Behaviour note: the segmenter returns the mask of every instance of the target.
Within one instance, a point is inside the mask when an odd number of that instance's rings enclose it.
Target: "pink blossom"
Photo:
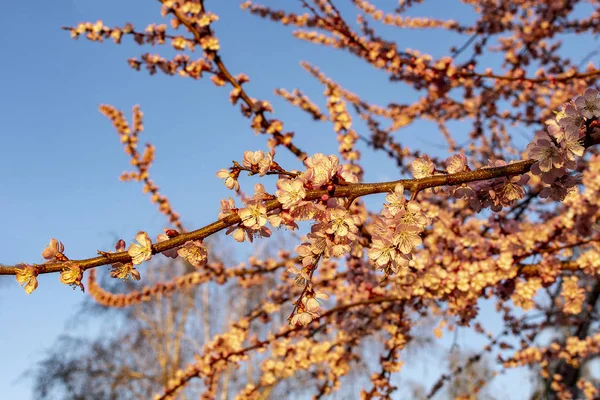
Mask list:
[[[235,226],[231,226],[226,230],[226,234],[228,235],[232,234],[232,237],[238,242],[244,242],[246,235],[245,230],[241,227],[237,226],[233,225]],[[250,237],[250,241],[252,241],[251,239]]]
[[[466,157],[462,154],[456,154],[446,159],[446,166],[447,164],[446,171],[450,174],[452,174],[465,171],[467,167],[467,161]]]
[[[328,234],[324,232],[322,223],[317,225],[315,225],[311,228],[312,232],[307,235],[310,242],[310,249],[314,255],[321,255],[326,258],[331,257],[333,249],[333,243],[331,239]]]
[[[510,206],[514,201],[519,200],[523,198],[525,194],[525,190],[523,186],[529,181],[529,175],[523,175],[521,176],[514,176],[509,179],[505,178],[499,181],[500,183],[494,186],[494,190],[498,195],[498,199],[499,203],[503,206]]]
[[[236,215],[238,210],[235,206],[235,201],[230,197],[227,199],[222,199],[220,200],[221,212],[218,214],[218,218],[221,219],[225,218],[231,215]]]
[[[281,227],[282,225],[292,230],[298,229],[298,226],[290,212],[285,210],[281,210],[278,214],[269,215],[268,219],[270,224],[276,228]]]
[[[297,246],[295,250],[299,256],[302,260],[302,263],[304,267],[311,266],[313,265],[316,259],[315,254],[314,254],[312,249],[310,243],[304,243],[304,244]]]
[[[217,172],[216,176],[221,179],[224,179],[224,183],[227,188],[232,190],[239,191],[239,183],[237,180],[236,174],[226,169],[222,169]]]
[[[162,252],[161,254],[162,254],[167,257],[174,259],[178,257],[178,251],[179,247],[176,247]],[[170,238],[166,233],[162,233],[158,235],[157,236],[157,243],[159,243],[170,239]],[[167,231],[166,227],[164,231]]]
[[[567,174],[567,171],[565,167],[551,169],[550,171],[546,172],[541,171],[537,163],[531,166],[531,173],[535,175],[541,176],[543,182],[547,184],[551,184],[557,179]]]
[[[556,114],[556,120],[560,126],[564,129],[570,126],[578,128],[582,126],[584,122],[584,118],[574,104],[568,104],[562,107],[564,108]]]
[[[396,247],[390,240],[383,238],[379,239],[373,239],[371,246],[367,252],[367,256],[379,267],[384,267],[391,261],[395,258],[396,254]]]
[[[559,124],[556,119],[550,119],[546,121],[545,122],[548,133],[554,137],[555,139],[560,140],[563,136],[564,134],[563,127],[559,125]]]
[[[291,320],[291,324],[294,325],[299,324],[305,326],[312,322],[313,318],[318,316],[314,314],[307,311],[303,311],[298,313],[297,313],[293,316]]]
[[[535,135],[534,141],[527,146],[527,156],[532,159],[537,160],[539,167],[542,172],[550,171],[553,168],[559,168],[563,166],[564,160],[560,153],[558,148],[557,148],[544,131]]]
[[[549,198],[556,201],[563,201],[573,187],[577,185],[578,181],[577,177],[571,176],[565,176],[558,179],[549,186],[544,187],[541,191],[539,196],[542,198]]]
[[[575,156],[582,157],[585,149],[582,144],[579,137],[579,129],[575,127],[571,126],[566,128],[562,139],[560,142],[560,146],[565,152],[566,156],[569,160],[573,161],[575,160]]]
[[[600,117],[600,100],[598,97],[598,90],[592,88],[588,88],[583,95],[575,99],[575,104],[579,112],[586,118],[590,119],[596,117]]]
[[[42,257],[47,260],[52,260],[58,257],[63,256],[64,249],[64,245],[55,238],[51,238],[50,242],[42,252]]]
[[[338,174],[345,182],[350,183],[358,183],[359,180],[357,176],[353,172],[345,170],[341,165],[339,168],[338,166]],[[343,165],[347,167],[348,164]],[[339,170],[342,169],[341,171]]]
[[[19,264],[16,272],[15,277],[17,281],[24,289],[27,294],[31,294],[38,286],[37,275],[38,274],[36,268],[30,265],[26,264]]]
[[[295,275],[294,280],[295,284],[299,286],[305,286],[308,281],[310,280],[309,278],[308,269],[304,267],[302,268],[298,268],[297,266],[293,265],[294,266],[290,266],[287,270],[290,274]]]
[[[303,298],[302,301],[308,311],[312,313],[316,313],[320,310],[321,301],[329,299],[329,295],[319,292],[315,291],[312,295],[308,295]]]
[[[137,265],[139,264],[152,258],[152,243],[146,232],[141,231],[137,233],[135,240],[139,243],[133,243],[129,246],[128,253],[131,256],[133,265]]]
[[[126,281],[130,278],[133,280],[138,281],[142,278],[139,272],[132,263],[125,263],[127,264],[120,263],[116,263],[112,265],[112,269],[110,273],[110,277],[121,279]]]
[[[254,194],[251,199],[250,201],[254,203],[260,202],[264,200],[265,200],[265,198],[269,196],[264,187],[261,183],[256,183],[254,186]]]
[[[419,234],[420,229],[417,226],[401,224],[396,227],[394,234],[392,238],[392,242],[396,245],[399,251],[405,254],[409,254],[413,248],[422,244],[422,240]]]
[[[74,264],[67,264],[63,269],[60,274],[59,281],[64,284],[70,285],[74,288],[79,286],[83,292],[84,290],[83,284],[80,282],[83,278],[83,272],[82,268],[78,265]]]
[[[404,210],[406,203],[406,199],[404,196],[404,186],[400,183],[394,187],[394,191],[386,195],[386,201],[390,204],[386,204],[385,207],[389,211],[392,216],[397,214],[399,212]]]
[[[274,153],[274,149],[271,153],[267,153],[258,164],[258,170],[259,176],[263,176],[267,174],[266,173],[270,171],[273,161]]]
[[[338,170],[339,160],[335,155],[326,156],[322,153],[318,153],[305,159],[305,165],[309,168],[302,174],[302,178],[305,182],[310,181],[314,187],[320,187],[330,182]]]
[[[270,237],[271,233],[271,230],[265,226],[260,227],[259,229],[255,229],[246,227],[243,224],[230,226],[226,231],[227,236],[228,235],[232,234],[232,236],[236,241],[241,242],[247,239],[250,242],[252,242],[254,237]]]
[[[278,189],[275,194],[279,201],[282,205],[283,209],[289,209],[293,206],[297,204],[306,197],[306,192],[302,180],[298,179],[291,180],[286,178],[277,180],[277,185]]]
[[[347,210],[338,208],[329,211],[329,216],[326,231],[326,233],[336,235],[342,237],[348,236],[351,241],[357,239],[355,234],[358,230],[356,225],[359,221],[356,220],[355,216],[351,215]]]
[[[254,152],[250,151],[245,151],[243,157],[242,164],[244,167],[252,169],[252,167],[257,168],[258,164],[263,160],[265,156],[263,152],[259,150]]]
[[[427,155],[425,155],[420,158],[415,159],[412,164],[412,168],[413,176],[417,179],[425,178],[432,175],[435,169],[435,167],[433,163]]]
[[[177,251],[178,255],[182,257],[195,267],[198,268],[202,267],[206,263],[207,257],[207,251],[201,240],[196,240],[194,241],[188,241]]]
[[[387,219],[376,217],[373,224],[373,236],[384,237],[391,237],[391,234],[395,231],[395,227],[392,219]]]
[[[421,206],[415,201],[409,201],[406,206],[404,210],[396,214],[394,220],[395,224],[416,225],[422,229],[429,225],[431,221],[421,210]]]
[[[250,204],[245,208],[240,209],[238,213],[242,221],[243,225],[247,227],[255,230],[259,229],[266,224],[267,220],[267,210],[264,205],[259,203]]]

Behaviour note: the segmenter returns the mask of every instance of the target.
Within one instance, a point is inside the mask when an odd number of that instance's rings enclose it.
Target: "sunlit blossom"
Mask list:
[[[292,180],[285,178],[277,180],[277,185],[278,189],[275,194],[277,198],[281,203],[284,209],[289,209],[293,206],[297,204],[306,197],[306,191],[303,182],[299,179],[294,179]]]
[[[267,220],[267,214],[266,207],[262,204],[258,203],[256,204],[250,204],[246,207],[239,210],[238,214],[241,219],[243,224],[247,227],[255,230],[259,229],[266,224]]]
[[[581,140],[579,136],[579,130],[574,127],[569,127],[565,129],[564,134],[560,143],[560,147],[564,150],[566,155],[568,159],[572,161],[576,160],[576,157],[582,157],[585,149],[582,144]]]
[[[112,269],[110,273],[110,277],[121,279],[127,281],[130,277],[132,280],[139,281],[141,277],[139,272],[132,263],[117,263],[112,265]]]
[[[128,254],[131,256],[133,264],[136,265],[140,264],[145,261],[150,260],[152,256],[152,243],[146,232],[141,231],[137,233],[135,240],[139,243],[133,243],[129,246],[128,250]]]
[[[579,112],[586,118],[590,119],[596,117],[600,117],[600,100],[598,97],[598,90],[591,88],[587,88],[583,95],[575,99],[575,104]]]
[[[318,312],[320,308],[322,301],[328,300],[330,296],[325,293],[315,291],[312,295],[308,295],[303,298],[303,303],[308,311],[314,313]]]
[[[400,224],[396,228],[394,234],[392,238],[392,242],[396,245],[399,251],[405,254],[409,254],[413,248],[422,244],[422,240],[419,234],[419,228],[413,225]]]
[[[383,267],[396,257],[396,247],[392,241],[384,238],[380,239],[374,239],[370,247],[367,252],[368,257],[379,267]]]
[[[462,154],[456,154],[446,159],[446,171],[450,174],[452,174],[465,171],[467,167],[467,161],[466,157]]]
[[[16,266],[17,268],[15,276],[17,281],[24,289],[27,294],[30,294],[38,287],[37,274],[35,267],[27,264],[21,264]]]
[[[182,257],[195,267],[198,268],[202,267],[206,263],[207,257],[207,252],[206,248],[203,243],[199,239],[194,241],[188,241],[177,251],[178,255]]]
[[[59,279],[61,283],[75,287],[80,287],[83,292],[84,288],[81,282],[83,278],[83,270],[79,265],[70,263],[64,266],[62,271],[61,271]]]
[[[65,257],[61,254],[64,252],[64,245],[55,238],[51,238],[50,243],[46,247],[42,253],[42,257],[47,260],[51,260]]]
[[[414,178],[419,179],[427,177],[432,175],[434,171],[435,167],[433,163],[428,156],[424,155],[424,156],[415,159],[412,164],[412,171]]]
[[[237,179],[237,174],[226,169],[221,169],[216,173],[217,177],[224,180],[224,183],[227,188],[232,190],[239,191],[240,185],[239,187],[239,183]]]
[[[160,254],[162,254],[167,257],[174,259],[178,257],[178,251],[179,247],[174,247],[174,248],[164,251]],[[157,236],[157,243],[159,243],[170,239],[170,238],[166,233],[162,233],[158,235]]]
[[[527,146],[527,154],[530,159],[538,160],[538,164],[541,171],[545,172],[549,171],[553,168],[558,168],[562,167],[564,160],[559,150],[550,139],[544,131],[539,134],[536,134],[535,140]]]

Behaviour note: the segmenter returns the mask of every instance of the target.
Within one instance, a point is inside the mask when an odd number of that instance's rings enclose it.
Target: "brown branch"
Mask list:
[[[405,189],[414,193],[430,188],[453,185],[458,185],[471,182],[511,176],[527,173],[536,160],[526,160],[499,167],[485,168],[477,170],[445,175],[436,175],[419,179],[403,179],[394,181],[377,183],[359,183],[336,186],[332,192],[325,189],[309,190],[304,200],[311,201],[319,199],[324,195],[331,197],[354,198],[380,193],[392,192],[397,184],[402,183]],[[231,215],[191,232],[181,234],[174,238],[152,245],[152,253],[156,254],[183,245],[188,241],[201,240],[242,221],[238,215]],[[131,263],[131,256],[125,251],[117,253],[102,253],[102,256],[81,260],[72,260],[71,263],[80,266],[82,270],[119,262],[124,263]],[[66,264],[54,262],[35,266],[38,274],[61,272]],[[600,131],[586,138],[584,144],[586,148],[600,143]],[[280,209],[281,203],[277,200],[268,200],[264,204],[268,212]],[[15,275],[20,268],[12,266],[10,267],[0,267],[0,275]]]
[[[252,111],[255,107],[255,103],[244,90],[238,80],[233,77],[223,62],[219,54],[216,50],[206,50],[207,54],[211,55],[215,64],[218,68],[222,75],[233,87],[239,91],[239,96]],[[272,134],[278,144],[282,144],[299,159],[302,161],[307,158],[307,154],[295,146],[290,139],[285,137],[280,133],[275,130]],[[192,22],[180,11],[176,8],[172,7],[168,11],[172,14],[192,33],[197,42],[200,43],[202,39],[202,33],[198,31]],[[256,114],[261,117],[261,125],[266,131],[272,123],[265,116],[263,111],[259,110]],[[212,36],[211,26],[207,26],[208,33]],[[204,10],[204,1],[202,0],[199,2]],[[159,1],[164,4],[164,0]]]

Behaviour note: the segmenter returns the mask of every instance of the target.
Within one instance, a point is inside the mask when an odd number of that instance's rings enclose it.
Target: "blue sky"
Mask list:
[[[199,227],[217,219],[219,200],[230,194],[215,176],[217,169],[229,167],[231,159],[240,159],[245,149],[266,149],[266,137],[253,134],[248,122],[228,101],[229,89],[216,88],[212,83],[132,71],[125,61],[144,52],[173,53],[166,48],[142,48],[125,39],[123,45],[91,43],[83,39],[74,42],[60,27],[100,19],[110,26],[131,22],[138,28],[160,20],[159,3],[145,0],[56,0],[51,2],[41,0],[6,4],[0,18],[4,33],[0,37],[2,89],[0,93],[0,183],[0,219],[4,228],[0,233],[0,263],[41,262],[41,252],[52,236],[64,242],[68,257],[78,259],[93,256],[98,249],[109,250],[117,237],[130,242],[138,230],[146,230],[153,237],[168,223],[135,183],[121,183],[117,177],[130,166],[110,122],[97,111],[100,104],[107,103],[122,109],[129,118],[132,105],[140,104],[145,115],[145,129],[140,142],[151,141],[158,151],[150,174],[189,227]],[[310,62],[351,91],[383,105],[391,101],[406,101],[415,97],[408,88],[388,82],[384,74],[356,61],[348,54],[297,41],[290,36],[291,30],[259,19],[240,10],[238,2],[207,1],[207,5],[222,19],[213,26],[221,42],[223,59],[233,74],[244,72],[252,79],[246,87],[252,97],[272,101],[276,118],[283,120],[286,129],[296,132],[296,144],[308,153],[334,153],[338,147],[330,125],[316,124],[272,93],[274,88],[300,88],[325,110],[321,85],[299,67],[302,60]],[[85,295],[59,283],[57,275],[40,276],[38,290],[28,297],[12,277],[0,277],[0,391],[6,399],[31,399],[31,381],[17,379],[25,369],[33,365],[66,327],[89,333],[98,328],[93,324],[79,327],[73,317]],[[436,56],[446,55],[451,44],[462,44],[465,39],[437,31],[419,32],[384,29],[382,33],[394,33],[403,47],[421,49]],[[394,164],[382,154],[363,149],[367,181],[398,179]],[[421,123],[405,131],[402,144],[437,152],[431,145],[442,138],[432,125]],[[460,19],[471,18],[466,7],[441,7],[437,4],[418,7],[413,14]],[[298,161],[281,150],[277,160],[287,168],[300,168]],[[244,178],[242,183],[249,192],[256,178]],[[377,197],[368,201],[376,207],[383,198]]]

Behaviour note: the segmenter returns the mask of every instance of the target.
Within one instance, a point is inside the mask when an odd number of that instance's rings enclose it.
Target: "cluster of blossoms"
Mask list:
[[[239,215],[241,222],[228,228],[227,234],[232,234],[237,241],[252,240],[254,236],[269,237],[272,231],[264,225],[268,222],[275,227],[285,226],[291,229],[297,229],[296,221],[309,220],[315,219],[319,222],[326,223],[330,222],[330,215],[335,221],[346,215],[339,209],[343,207],[343,201],[325,195],[315,201],[305,201],[307,190],[320,189],[333,190],[334,186],[357,182],[358,178],[339,164],[339,159],[335,156],[326,156],[322,154],[317,154],[305,160],[306,169],[303,173],[295,172],[287,172],[281,169],[277,163],[273,161],[274,152],[268,153],[246,151],[241,165],[236,162],[229,170],[223,169],[217,172],[217,176],[223,179],[226,186],[230,189],[239,190],[239,184],[237,180],[241,171],[245,170],[252,174],[263,176],[270,173],[283,176],[277,182],[277,190],[274,196],[266,193],[264,187],[260,184],[255,185],[255,193],[252,198],[244,199],[245,207],[236,209],[235,202],[232,198],[221,200],[221,211],[219,215],[219,220],[232,215]],[[275,198],[282,204],[281,209],[269,211],[263,202]]]
[[[330,297],[314,288],[324,287],[342,303],[383,295],[397,296],[397,284],[373,287],[378,277],[364,261],[364,248],[369,245],[368,258],[386,274],[396,273],[410,283],[401,294],[403,304],[391,300],[328,320],[326,328],[333,342],[288,330],[245,347],[252,319],[240,319],[230,333],[216,337],[187,369],[176,372],[159,398],[170,398],[193,377],[205,376],[206,398],[217,398],[216,383],[229,363],[246,358],[246,349],[263,351],[272,340],[271,352],[263,365],[261,378],[248,385],[244,398],[255,398],[301,369],[317,368],[321,396],[340,386],[339,377],[347,374],[361,338],[382,332],[389,353],[381,358],[382,373],[372,375],[373,391],[361,393],[363,398],[391,397],[391,374],[400,368],[399,351],[410,338],[412,300],[431,299],[449,308],[428,308],[434,314],[447,312],[468,321],[475,317],[477,299],[498,292],[500,309],[508,298],[525,310],[539,307],[536,294],[560,278],[562,313],[586,319],[586,280],[576,275],[598,275],[598,247],[576,256],[574,274],[565,276],[561,257],[571,258],[573,254],[552,255],[555,247],[575,246],[573,236],[590,236],[590,223],[597,221],[597,191],[588,191],[587,204],[568,198],[560,209],[571,209],[548,222],[529,225],[494,214],[489,220],[470,218],[471,209],[499,211],[525,196],[524,185],[546,184],[539,197],[562,200],[578,180],[568,174],[583,154],[582,137],[593,130],[599,113],[597,91],[592,89],[564,107],[526,149],[534,176],[509,176],[483,180],[474,175],[463,184],[446,183],[449,195],[465,201],[416,202],[417,188],[410,202],[404,196],[405,186],[399,185],[387,196],[383,212],[367,225],[367,210],[339,197],[339,186],[357,181],[349,172],[362,176],[350,109],[354,109],[367,124],[374,148],[387,151],[405,172],[404,157],[419,157],[393,140],[391,133],[420,119],[435,117],[452,153],[457,146],[446,128],[449,121],[474,119],[473,155],[496,154],[494,147],[512,154],[505,128],[512,123],[530,124],[529,116],[544,115],[546,106],[564,97],[565,87],[594,82],[600,70],[579,73],[546,42],[562,32],[594,31],[594,15],[582,19],[566,17],[570,9],[556,0],[540,8],[519,4],[526,13],[515,12],[515,7],[483,7],[476,11],[481,17],[467,25],[451,20],[402,16],[413,1],[400,2],[394,12],[384,12],[366,0],[354,1],[362,34],[346,23],[332,2],[313,0],[319,13],[297,15],[253,4],[248,0],[242,6],[252,13],[283,24],[304,28],[293,34],[300,39],[345,50],[385,72],[391,80],[402,82],[422,93],[418,102],[381,107],[366,102],[331,81],[326,82],[315,67],[302,65],[326,86],[327,110],[338,136],[340,156],[355,164],[341,168],[335,156],[315,155],[307,160],[305,173],[282,171],[273,160],[274,153],[245,152],[243,162],[216,174],[243,199],[239,209],[232,198],[221,201],[220,225],[239,242],[272,235],[269,225],[298,229],[297,221],[311,220],[313,224],[305,242],[297,248],[301,264],[290,268],[302,290],[289,322],[305,326],[318,316],[322,302]],[[143,32],[128,24],[121,28],[109,28],[100,21],[70,28],[71,36],[100,41],[111,38],[118,44],[126,34],[140,44],[164,44],[169,42],[176,51],[203,49],[205,53],[195,61],[182,52],[171,59],[148,53],[128,61],[133,69],[198,78],[208,71],[215,86],[233,85],[229,101],[240,106],[255,132],[270,134],[269,146],[283,145],[303,161],[306,155],[291,143],[293,133],[283,133],[283,122],[266,118],[273,110],[268,102],[253,100],[242,88],[248,77],[229,73],[218,55],[220,44],[209,25],[218,18],[204,9],[204,1],[161,0],[163,17],[170,13],[172,29],[187,28],[192,37],[168,34],[166,25],[149,25]],[[369,25],[377,23],[410,28],[442,28],[455,33],[481,33],[468,42],[475,52],[468,64],[457,64],[453,57],[436,58],[415,50],[399,51],[396,44],[380,38]],[[558,358],[572,365],[599,353],[597,335],[592,339],[566,338],[566,346],[554,344],[548,353],[523,351],[522,357],[542,365],[544,379],[550,374],[546,366]],[[155,152],[152,146],[136,157],[137,131],[134,121],[133,133],[121,136],[138,170],[123,177],[145,181],[144,188],[174,224],[179,219],[146,174]],[[179,278],[193,286],[210,278],[198,277],[214,269],[206,264],[207,252],[201,241],[192,240],[162,253],[169,258],[183,257],[200,271]],[[150,259],[156,250],[147,234],[141,231],[127,251],[132,262],[112,264],[111,277],[140,279],[135,266]],[[463,154],[449,157],[444,164],[426,156],[416,159],[412,166],[416,179],[471,171]],[[476,73],[493,32],[513,32],[512,37],[502,43],[506,74]],[[63,256],[63,246],[55,240],[44,252],[44,258],[60,262],[61,282],[80,287],[84,268]],[[274,196],[258,183],[251,199],[241,194],[238,179],[241,170],[257,175],[280,174]],[[25,265],[17,270],[17,279],[30,294],[45,266]],[[269,315],[289,299],[289,285],[283,284],[268,294],[273,303],[259,305]],[[328,120],[301,92],[281,95],[311,114],[315,120]],[[169,284],[141,290],[138,299],[175,289]],[[586,189],[599,186],[590,162],[583,178]],[[590,399],[599,397],[592,383],[580,380],[577,385]],[[519,262],[530,254],[543,254],[541,263],[523,267]],[[348,256],[344,272],[337,269],[329,257]],[[499,100],[511,98],[512,110],[497,113]],[[534,60],[541,62],[535,80],[525,75]],[[449,101],[449,92],[465,87],[464,99]],[[552,389],[561,392],[563,374],[552,375]],[[156,239],[159,243],[174,238],[179,233],[167,230]],[[120,133],[130,129],[114,114],[112,120]],[[519,329],[507,310],[504,320],[514,333]],[[505,161],[491,161],[482,169],[507,166]],[[115,248],[119,253],[127,250],[122,239]],[[549,65],[561,65],[558,77]],[[389,128],[380,128],[381,119],[389,121]],[[331,271],[333,284],[323,282]],[[433,216],[437,222],[424,233]],[[229,276],[242,276],[228,267]],[[463,50],[451,49],[454,57]]]
[[[500,211],[503,207],[507,207],[513,204],[515,201],[523,198],[525,194],[524,186],[530,179],[528,175],[520,175],[522,176],[505,177],[501,177],[494,179],[471,182],[457,186],[449,187],[449,192],[454,198],[466,200],[471,208],[478,212],[483,209],[488,208],[496,212]],[[412,169],[414,177],[418,179],[432,176],[436,171],[433,163],[427,155],[414,160],[412,164]],[[456,154],[446,159],[444,174],[452,174],[470,171],[466,157],[462,154]],[[490,161],[486,168],[502,167],[507,165],[506,161],[500,160]]]
[[[59,280],[61,283],[73,286],[73,288],[78,287],[83,291],[84,287],[81,281],[83,277],[83,269],[79,265],[72,262],[68,258],[64,253],[64,244],[53,237],[42,252],[42,256],[46,261],[63,262],[63,267],[60,273]],[[22,264],[18,268],[15,276],[18,283],[23,287],[27,294],[31,294],[38,286],[37,276],[40,274],[40,267],[36,265]]]
[[[546,121],[547,131],[539,131],[535,136],[533,141],[527,147],[526,153],[529,158],[537,160],[531,169],[532,173],[541,177],[542,182],[550,186],[543,187],[540,197],[562,201],[566,196],[571,188],[577,184],[578,180],[567,173],[569,169],[573,170],[577,166],[576,157],[581,157],[585,151],[582,142],[588,128],[600,115],[600,101],[597,90],[589,88],[584,94],[573,101],[563,106],[562,110],[556,114],[555,118]]]
[[[201,240],[189,240],[182,245],[163,252],[164,256],[174,259],[180,256],[196,268],[200,268],[206,264],[207,260],[207,250]],[[125,279],[131,275],[135,280],[139,279],[139,273],[132,271],[133,265],[141,264],[142,262],[150,260],[152,256],[152,242],[146,232],[139,231],[136,237],[137,243],[132,243],[127,250],[132,259],[132,264],[125,275],[113,276]],[[161,242],[178,236],[180,232],[170,229],[165,229],[164,233],[157,235],[157,242]],[[124,251],[125,244],[122,240],[117,243],[117,251]]]
[[[126,280],[131,279],[138,281],[142,277],[135,266],[151,259],[153,254],[152,242],[147,233],[140,231],[136,236],[135,241],[127,248],[124,240],[120,239],[115,246],[116,252],[127,252],[131,258],[131,262],[127,263],[116,262],[111,265],[110,277]],[[45,260],[53,262],[62,262],[62,268],[59,279],[61,283],[79,288],[84,292],[84,287],[82,283],[84,269],[78,264],[68,259],[64,254],[64,245],[53,237],[41,254]],[[170,249],[162,253],[166,257],[174,258],[181,257],[198,269],[204,266],[207,261],[207,250],[201,240],[191,240],[178,247]],[[27,294],[31,294],[38,286],[37,278],[42,267],[37,265],[19,264],[15,275],[18,283],[22,285]],[[165,233],[159,234],[157,238],[158,243],[180,235],[177,231],[170,229],[165,229]],[[108,255],[109,253],[99,251],[103,255]]]
[[[386,275],[395,274],[402,276],[407,275],[413,249],[423,243],[420,234],[432,221],[422,212],[420,205],[415,201],[407,201],[404,195],[404,188],[403,184],[397,184],[393,192],[387,195],[385,205],[380,217],[375,220],[372,236],[372,244],[367,253],[368,256],[378,268],[383,270]]]
[[[274,152],[265,154],[264,152],[259,150],[254,152],[250,151],[246,151],[243,158],[242,165],[234,161],[234,166],[228,169],[222,169],[218,171],[216,175],[223,180],[227,188],[232,190],[239,191],[240,186],[238,180],[241,170],[249,171],[249,175],[257,174],[261,177],[272,171],[276,171],[280,170],[279,166],[273,162]]]
[[[307,243],[298,246],[297,251],[302,261],[302,268],[293,272],[298,276],[296,281],[306,286],[303,295],[296,305],[300,312],[293,317],[292,322],[306,323],[311,321],[313,316],[318,315],[319,304],[318,300],[325,300],[327,295],[315,292],[310,286],[310,277],[316,268],[319,261],[342,256],[350,252],[353,245],[357,238],[358,227],[363,221],[349,209],[344,199],[330,197],[327,193],[314,200],[306,200],[307,191],[321,189],[332,193],[336,185],[345,185],[358,182],[358,178],[339,164],[339,159],[333,155],[315,154],[304,161],[307,169],[303,172],[284,172],[273,160],[274,153],[265,154],[261,151],[244,153],[243,167],[236,163],[230,170],[220,170],[216,175],[225,180],[225,184],[228,188],[238,190],[237,177],[242,169],[262,175],[272,172],[283,176],[276,182],[277,190],[274,196],[267,194],[263,186],[258,183],[255,187],[255,193],[253,197],[244,201],[245,207],[237,209],[233,199],[221,200],[220,220],[231,215],[239,215],[241,222],[228,228],[227,233],[232,235],[237,241],[252,240],[255,236],[268,237],[272,232],[265,226],[268,222],[274,227],[284,226],[292,230],[297,228],[297,221],[314,220]],[[264,201],[276,198],[282,207],[269,212]]]
[[[563,201],[571,188],[578,184],[578,179],[568,173],[577,167],[576,157],[582,157],[584,152],[583,140],[588,128],[598,125],[597,119],[600,115],[600,100],[597,89],[588,88],[583,95],[564,105],[562,110],[556,114],[555,118],[546,121],[547,130],[537,132],[532,141],[527,147],[525,154],[528,159],[536,160],[531,169],[532,174],[540,177],[545,186],[540,192],[540,197]],[[457,199],[465,199],[477,213],[486,207],[496,212],[523,198],[525,194],[524,186],[531,179],[527,174],[472,182],[449,188],[450,193]],[[427,155],[413,160],[412,169],[414,177],[418,179],[432,176],[437,172],[434,164]],[[446,170],[440,173],[452,174],[460,172],[470,171],[466,157],[460,153],[446,159]],[[506,162],[502,160],[489,161],[487,168],[507,166]]]
[[[483,181],[475,182],[453,189],[453,197],[466,199],[474,210],[479,211],[485,208],[489,208],[493,211],[498,212],[504,207],[509,207],[516,201],[524,198],[525,194],[524,186],[530,181],[530,175],[519,175],[521,176],[505,177]],[[497,160],[489,163],[489,168],[498,167],[502,167],[508,165],[504,160]]]
[[[235,214],[241,222],[229,226],[227,232],[240,242],[258,237],[270,237],[271,231],[265,224],[297,230],[297,221],[313,220],[313,224],[305,242],[296,249],[303,266],[294,271],[298,283],[305,286],[296,307],[299,311],[293,321],[303,323],[317,315],[319,304],[327,295],[318,293],[311,287],[311,278],[319,261],[354,253],[360,257],[363,247],[357,243],[357,231],[367,218],[350,208],[351,203],[348,199],[331,196],[337,187],[357,183],[359,179],[333,155],[315,154],[304,161],[306,168],[303,172],[283,170],[274,160],[274,152],[246,151],[241,165],[235,161],[233,167],[219,171],[216,175],[225,180],[226,187],[239,192],[238,178],[241,171],[248,171],[250,175],[279,174],[275,195],[268,194],[260,183],[255,186],[255,194],[250,198],[242,197],[245,206],[237,208],[232,198],[221,201],[220,220]],[[578,180],[567,173],[576,168],[576,157],[581,157],[584,151],[583,140],[585,135],[598,126],[597,119],[600,115],[600,100],[596,89],[587,89],[584,95],[565,105],[553,120],[546,121],[547,132],[538,132],[525,151],[528,157],[536,161],[530,171],[548,185],[541,192],[539,196],[562,200]],[[421,233],[432,221],[424,214],[416,200],[406,201],[403,184],[397,184],[393,192],[387,195],[383,212],[375,220],[371,234],[372,243],[367,253],[369,259],[387,275],[393,273],[403,276],[408,273],[413,249],[422,244]],[[524,186],[529,180],[528,174],[470,182],[449,189],[454,197],[467,199],[471,207],[477,211],[486,208],[497,211],[524,197]],[[111,274],[114,278],[140,280],[140,275],[134,266],[150,259],[153,253],[152,242],[145,232],[139,232],[134,243],[127,248],[131,263],[113,263]],[[42,253],[43,259],[63,263],[60,279],[62,283],[83,288],[82,281],[84,268],[65,257],[63,244],[53,238]],[[432,160],[425,156],[415,159],[412,165],[414,177],[418,179],[429,177],[437,173],[450,174],[470,171],[466,157],[460,153],[447,158],[445,171],[437,171]],[[198,269],[207,262],[207,250],[199,239],[163,252],[165,256],[173,258],[181,256]],[[17,280],[29,294],[37,287],[38,266],[24,264],[16,273]],[[576,312],[581,298],[580,291],[575,289],[576,294],[566,307]],[[178,231],[166,230],[157,237],[158,243],[179,235]],[[307,198],[308,191],[323,190],[327,193],[314,198]],[[504,167],[507,162],[501,161],[490,162],[489,167]],[[125,242],[121,240],[116,245],[117,252],[125,251]],[[267,202],[276,199],[281,207],[267,207]],[[532,279],[526,283],[531,285],[536,281]]]

